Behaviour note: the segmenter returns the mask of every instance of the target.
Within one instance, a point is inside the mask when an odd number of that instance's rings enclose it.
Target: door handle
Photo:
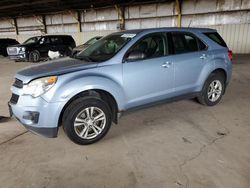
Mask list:
[[[202,54],[200,57],[200,59],[206,59],[207,58],[206,54]]]
[[[170,62],[166,62],[162,64],[162,67],[167,68],[168,68],[173,64]]]

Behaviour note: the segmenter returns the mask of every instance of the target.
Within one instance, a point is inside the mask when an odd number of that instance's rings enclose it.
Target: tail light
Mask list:
[[[233,57],[233,52],[230,50],[228,50],[228,57],[230,60],[231,62]]]

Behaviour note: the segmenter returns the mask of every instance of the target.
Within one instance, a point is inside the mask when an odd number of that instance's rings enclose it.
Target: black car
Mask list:
[[[19,44],[19,42],[14,39],[8,38],[3,38],[1,39],[0,40],[0,55],[3,55],[5,58],[8,54],[7,53],[7,47],[12,45]]]
[[[57,51],[64,56],[68,56],[72,54],[72,49],[76,46],[74,40],[72,36],[66,35],[48,35],[44,36],[40,36],[32,37],[27,40],[23,43],[18,45],[12,46],[7,48],[7,51],[10,58],[15,60],[18,61],[24,61],[37,62],[43,59],[49,58],[48,57],[48,52],[51,51]]]

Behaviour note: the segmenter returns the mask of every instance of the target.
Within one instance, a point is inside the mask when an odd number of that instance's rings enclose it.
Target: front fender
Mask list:
[[[124,103],[125,99],[124,92],[121,86],[116,81],[112,80],[111,79],[104,76],[96,75],[87,76],[83,77],[79,76],[78,78],[73,77],[75,78],[68,77],[67,75],[60,78],[59,77],[58,82],[55,87],[54,87],[50,90],[44,95],[42,96],[46,101],[51,102],[60,102],[64,103],[68,101],[73,97],[78,94],[87,90],[96,89],[103,90],[111,94],[117,102],[118,108],[120,110],[124,109],[125,104]]]

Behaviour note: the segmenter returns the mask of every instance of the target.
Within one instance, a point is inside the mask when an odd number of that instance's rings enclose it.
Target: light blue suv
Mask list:
[[[28,129],[33,132],[49,137],[56,137],[59,125],[62,125],[65,132],[72,141],[79,144],[91,144],[103,138],[110,128],[112,122],[117,123],[119,115],[127,110],[165,101],[170,101],[185,98],[197,98],[200,103],[211,107],[220,101],[231,78],[232,67],[231,63],[232,53],[216,30],[196,28],[155,28],[157,29],[131,30],[114,33],[103,38],[75,56],[56,60],[43,64],[20,70],[16,75],[15,81],[11,89],[13,93],[9,103],[10,112]]]

